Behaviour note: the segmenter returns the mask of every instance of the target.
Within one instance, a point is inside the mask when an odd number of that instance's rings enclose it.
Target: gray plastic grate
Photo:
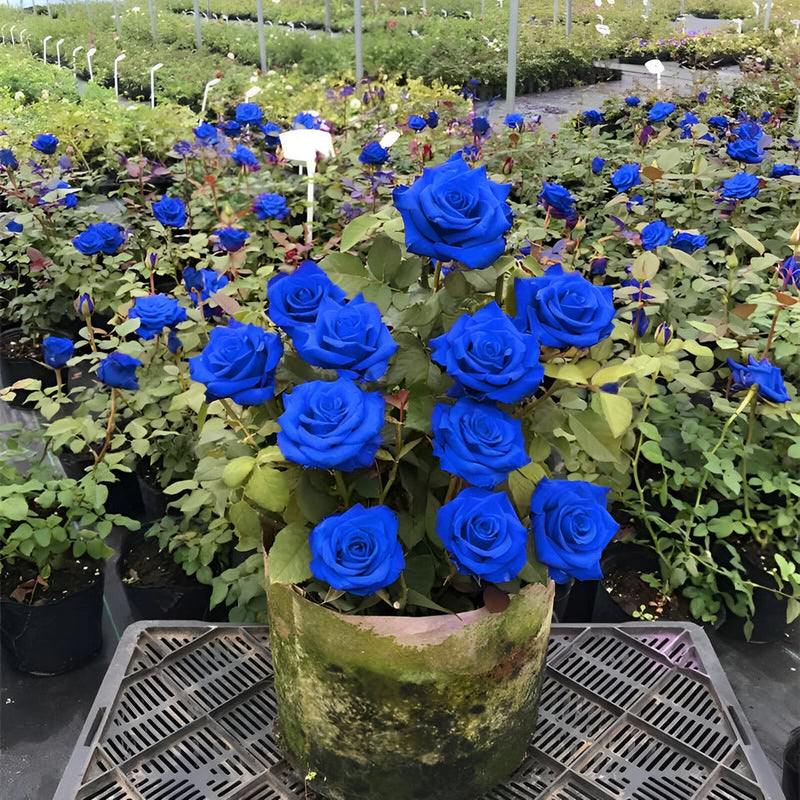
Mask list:
[[[675,623],[635,623],[624,625],[554,625],[551,632],[537,728],[525,760],[514,775],[482,800],[781,800],[782,795],[770,767],[756,743],[705,634],[696,625]],[[171,622],[139,622],[126,630],[53,800],[312,800],[319,797],[288,766],[274,740],[273,727],[276,711],[267,629],[262,626]]]

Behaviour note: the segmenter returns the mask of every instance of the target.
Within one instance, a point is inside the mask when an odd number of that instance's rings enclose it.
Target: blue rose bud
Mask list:
[[[439,115],[435,110],[431,110],[428,114],[426,120],[427,128],[434,129],[438,126],[439,122]]]
[[[42,347],[44,360],[47,365],[54,369],[59,369],[66,365],[67,361],[74,355],[74,345],[71,339],[53,336],[47,336],[42,341]]]
[[[0,166],[13,170],[17,170],[19,165],[16,158],[15,158],[11,149],[5,148],[0,150]]]
[[[608,258],[603,256],[596,256],[591,259],[590,264],[590,273],[593,275],[603,275],[606,273]]]
[[[655,341],[662,346],[666,345],[673,336],[673,332],[670,326],[666,323],[662,321],[657,327],[654,334]]]
[[[136,368],[142,365],[141,361],[126,354],[115,351],[103,359],[98,367],[97,374],[100,380],[105,384],[111,387],[133,390],[138,390],[138,382],[135,372]]]
[[[625,98],[625,104],[630,107],[636,107],[641,103],[640,98],[633,96],[629,96]]]
[[[592,159],[591,166],[591,170],[593,174],[598,175],[602,172],[606,162],[603,158],[597,156]]]
[[[82,316],[90,316],[94,311],[95,306],[91,297],[88,293],[82,293],[78,298],[76,302],[76,309]]]

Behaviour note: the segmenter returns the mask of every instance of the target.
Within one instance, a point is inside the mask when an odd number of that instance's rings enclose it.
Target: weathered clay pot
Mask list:
[[[316,774],[310,784],[320,793],[336,800],[472,800],[504,780],[520,765],[534,729],[552,613],[553,585],[532,585],[511,598],[507,610],[494,614],[483,608],[465,614],[422,617],[350,616],[333,612],[304,598],[295,586],[266,582],[278,712],[278,737],[283,751],[300,775]]]

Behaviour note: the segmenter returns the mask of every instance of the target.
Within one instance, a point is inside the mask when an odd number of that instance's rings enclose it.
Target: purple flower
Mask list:
[[[192,151],[192,145],[188,141],[184,140],[179,140],[173,147],[173,149],[177,155],[181,156],[185,156],[189,155]]]
[[[787,402],[791,399],[787,392],[780,368],[771,364],[767,358],[757,361],[754,356],[750,355],[748,361],[748,365],[741,365],[728,358],[727,362],[732,372],[734,389],[739,390],[758,384],[758,396],[772,402],[779,403]]]
[[[656,129],[652,126],[648,124],[642,130],[639,137],[639,142],[640,146],[644,147],[649,140],[650,136],[656,132]]]
[[[35,149],[47,155],[53,154],[56,151],[59,141],[56,136],[49,134],[40,134],[31,142],[31,146]]]
[[[215,232],[221,247],[228,252],[236,252],[242,248],[250,235],[247,231],[233,227],[227,227]]]
[[[261,221],[268,218],[282,219],[289,215],[289,209],[283,196],[276,193],[262,193],[257,196],[253,203],[252,210]]]
[[[590,264],[590,273],[593,275],[603,275],[606,273],[608,258],[603,256],[596,256],[591,259]]]

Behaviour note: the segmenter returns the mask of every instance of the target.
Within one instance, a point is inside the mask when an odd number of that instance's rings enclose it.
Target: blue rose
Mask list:
[[[662,121],[665,119],[675,111],[676,107],[674,103],[661,101],[654,104],[651,108],[648,114],[648,120],[652,122],[655,121]]]
[[[465,397],[460,399],[453,406],[438,403],[434,409],[431,420],[433,435],[433,454],[439,458],[442,469],[452,473],[472,484],[484,488],[492,488],[507,479],[509,473],[532,461],[525,451],[524,440],[520,422],[492,404],[481,403]]]
[[[641,338],[645,334],[649,327],[650,321],[643,307],[639,307],[633,310],[630,326],[635,332],[637,336]]]
[[[606,162],[602,157],[597,156],[592,159],[591,166],[591,170],[593,174],[597,175],[601,173],[604,167]]]
[[[0,166],[13,170],[17,170],[19,165],[17,160],[14,156],[12,150],[8,148],[0,149]]]
[[[52,336],[47,336],[42,341],[42,347],[44,360],[47,365],[55,369],[59,369],[66,365],[67,361],[73,356],[75,348],[73,342],[67,338]]]
[[[744,199],[757,196],[760,188],[760,181],[758,177],[741,171],[729,179],[722,182],[722,196],[729,199]]]
[[[559,264],[549,268],[544,276],[533,278],[518,278],[514,281],[517,309],[516,323],[521,330],[529,331],[537,337],[542,345],[561,349],[570,347],[587,348],[608,337],[612,331],[615,312],[612,287],[596,286],[577,273],[564,273]]]
[[[360,504],[356,504],[343,513],[327,517],[311,531],[309,538],[311,553],[310,570],[315,577],[326,582],[334,589],[362,596],[372,594],[392,584],[397,580],[406,565],[398,535],[399,523],[394,511],[385,506],[375,506],[367,508]]]
[[[257,156],[251,150],[239,143],[230,154],[231,159],[239,166],[244,167],[251,171],[255,171],[259,169],[259,164]]]
[[[11,220],[11,221],[7,223],[6,228],[10,233],[19,233],[24,230],[24,226],[20,223],[15,220]]]
[[[787,176],[800,176],[800,168],[788,164],[783,163],[774,165],[770,177],[775,178],[781,178]]]
[[[633,96],[629,96],[625,98],[625,104],[630,107],[636,107],[641,103],[640,98]]]
[[[706,91],[701,91],[698,95],[698,102],[702,105],[706,103],[708,96],[708,92]]]
[[[489,121],[486,117],[478,116],[472,120],[471,130],[474,135],[482,137],[489,133],[491,127]]]
[[[166,227],[181,228],[186,224],[187,215],[184,202],[179,198],[170,198],[164,195],[161,200],[152,204],[152,211],[156,220]]]
[[[412,130],[416,131],[420,131],[426,128],[427,124],[426,120],[422,116],[416,115],[409,115],[407,122],[407,126]]]
[[[406,248],[414,254],[427,256],[442,262],[456,260],[473,269],[485,268],[492,264],[505,250],[504,234],[512,225],[512,212],[506,201],[512,185],[495,183],[487,178],[485,167],[470,169],[458,151],[445,164],[432,168],[426,168],[410,187],[402,186],[393,189],[393,200],[405,223]]]
[[[356,379],[362,381],[374,381],[380,379],[386,371],[389,360],[398,347],[382,319],[380,310],[376,304],[367,301],[359,294],[344,306],[328,296],[322,299],[313,325],[300,326],[294,330],[293,343],[299,355],[311,365],[336,370],[339,377]]]
[[[639,172],[639,164],[624,164],[611,177],[612,184],[618,192],[625,192],[633,187],[641,184]]]
[[[281,219],[289,215],[290,212],[287,206],[285,197],[276,193],[262,193],[257,196],[253,202],[252,211],[257,214],[258,219],[263,220],[268,218]]]
[[[344,471],[351,471],[371,465],[383,441],[381,431],[384,424],[385,402],[380,392],[364,392],[351,380],[341,378],[335,381],[311,381],[298,385],[284,400],[285,411],[277,420],[282,429],[277,435],[277,443],[284,457],[307,468],[334,469]]]
[[[504,403],[512,403],[532,395],[536,390],[544,375],[544,368],[539,362],[539,345],[535,336],[517,329],[511,319],[505,315],[496,302],[491,302],[474,314],[460,316],[447,333],[430,340],[433,360],[443,366],[455,384],[447,394],[456,397],[467,395],[477,400],[493,400]]]
[[[260,129],[265,136],[266,144],[269,146],[276,146],[280,141],[279,136],[282,131],[281,127],[275,123],[268,121],[259,126]]]
[[[503,492],[495,492],[480,488],[465,488],[451,501],[439,509],[436,521],[436,533],[442,541],[458,573],[494,583],[500,583],[513,580],[526,564],[528,531],[521,523],[507,495]]]
[[[261,110],[257,104],[250,102],[237,104],[235,115],[236,121],[243,125],[258,125],[261,121],[263,115]]]
[[[370,165],[379,165],[385,163],[389,158],[389,153],[387,149],[382,147],[378,141],[373,141],[364,146],[358,158],[359,162]]]
[[[242,124],[234,120],[228,120],[218,126],[221,131],[227,136],[234,137],[240,134],[242,129]]]
[[[212,146],[217,144],[219,140],[218,131],[211,123],[203,123],[193,129],[198,144],[205,146]]]
[[[229,252],[235,252],[241,249],[249,238],[250,234],[244,230],[232,227],[227,227],[216,232],[220,246],[225,250]]]
[[[734,389],[739,390],[758,384],[758,396],[775,403],[783,403],[791,400],[787,392],[780,368],[771,364],[767,358],[758,360],[750,354],[747,365],[741,365],[728,358],[727,363],[731,369]]]
[[[346,293],[331,281],[325,273],[312,261],[308,260],[301,263],[293,273],[279,273],[268,281],[267,294],[269,302],[268,314],[272,322],[294,337],[297,326],[314,325],[323,299],[328,298],[340,304],[345,303]]]
[[[136,298],[133,306],[129,312],[129,318],[140,318],[140,325],[136,332],[142,339],[149,340],[162,333],[164,327],[172,327],[187,319],[186,309],[179,305],[179,301],[164,294],[155,294]]]
[[[556,218],[574,222],[577,221],[577,213],[575,209],[575,200],[566,188],[556,183],[552,183],[544,182],[542,191],[538,198],[540,203],[550,215]]]
[[[322,122],[317,112],[311,111],[305,111],[303,112],[299,112],[294,118],[292,124],[292,129],[298,129],[302,128],[307,129],[316,130],[321,128]]]
[[[679,232],[673,239],[670,246],[675,249],[681,250],[686,253],[690,254],[706,246],[707,238],[705,235],[697,234],[691,234],[687,232]]]
[[[35,149],[47,155],[53,154],[56,151],[59,141],[56,136],[49,134],[40,134],[31,142],[31,146]]]
[[[733,159],[744,163],[753,164],[760,163],[767,156],[766,151],[760,148],[757,141],[753,139],[738,139],[727,144],[726,149],[727,154]]]
[[[791,255],[778,268],[778,273],[783,281],[783,289],[791,285],[800,288],[800,264],[795,256]]]
[[[97,375],[103,383],[111,387],[133,390],[138,390],[138,382],[135,372],[136,368],[142,365],[142,361],[121,352],[115,351],[103,359],[98,366]]]
[[[206,402],[229,397],[241,406],[260,405],[274,396],[275,370],[283,353],[283,347],[279,336],[254,325],[240,323],[232,319],[227,327],[216,327],[211,330],[208,343],[200,354],[189,359],[190,373],[193,380],[206,385]]]
[[[606,495],[611,490],[583,481],[553,480],[542,477],[538,483],[531,499],[531,519],[537,558],[549,567],[550,576],[558,583],[566,583],[573,577],[579,580],[602,579],[599,560],[603,550],[620,528],[606,509]]]
[[[735,128],[731,131],[740,139],[745,139],[759,142],[764,134],[763,130],[760,125],[752,121],[746,121]]]
[[[199,305],[200,299],[204,302],[209,300],[211,295],[219,291],[230,282],[226,275],[220,275],[213,269],[202,269],[198,270],[192,267],[187,267],[183,272],[183,282],[195,305]]]
[[[90,224],[84,232],[73,238],[73,244],[78,251],[85,255],[92,255],[102,252],[110,255],[114,254],[125,241],[125,236],[117,225],[105,221],[95,224]]]
[[[430,129],[434,129],[438,126],[439,122],[439,115],[435,110],[431,110],[428,114],[426,120],[426,124]]]
[[[524,118],[522,114],[516,113],[507,114],[504,120],[504,124],[508,127],[512,129],[521,129],[524,122]]]
[[[59,181],[54,184],[50,184],[40,199],[39,204],[44,205],[51,203],[57,203],[62,206],[68,208],[74,208],[77,204],[77,197],[75,193],[71,191],[67,194],[58,191],[64,189],[71,190],[69,184],[63,181]]]
[[[641,239],[642,245],[645,250],[652,250],[659,246],[668,244],[674,233],[673,229],[660,220],[656,220],[645,225],[641,232]]]
[[[583,111],[582,117],[585,123],[591,126],[601,125],[604,121],[604,116],[598,111],[594,109]]]
[[[725,117],[720,115],[709,117],[708,124],[709,126],[720,130],[724,130],[728,128],[730,124],[729,120]]]

